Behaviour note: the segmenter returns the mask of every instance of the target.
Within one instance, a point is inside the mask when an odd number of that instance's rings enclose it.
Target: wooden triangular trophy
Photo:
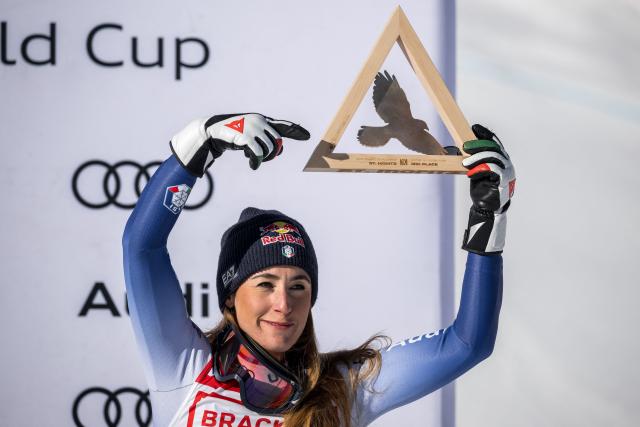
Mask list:
[[[378,40],[371,53],[322,139],[314,151],[304,170],[309,171],[389,172],[456,173],[463,173],[467,171],[461,164],[464,155],[428,155],[424,154],[408,155],[337,153],[333,152],[363,99],[374,79],[384,81],[384,75],[377,73],[396,41],[399,45],[405,56],[435,107],[461,153],[463,142],[476,139],[468,123],[401,8],[397,7]],[[374,104],[376,101],[376,90],[374,85]],[[392,81],[387,73],[387,84]]]

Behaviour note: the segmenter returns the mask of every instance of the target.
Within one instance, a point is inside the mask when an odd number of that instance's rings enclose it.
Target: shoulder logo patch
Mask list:
[[[180,213],[186,202],[192,188],[185,184],[176,185],[167,187],[163,203],[164,206],[174,214],[176,215]]]

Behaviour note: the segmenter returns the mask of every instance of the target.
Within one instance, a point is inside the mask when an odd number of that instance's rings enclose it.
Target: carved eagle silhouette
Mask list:
[[[370,147],[379,147],[384,145],[392,138],[396,138],[406,147],[412,150],[423,154],[434,155],[446,154],[444,149],[428,131],[428,126],[423,120],[415,119],[412,115],[409,102],[395,75],[390,75],[385,69],[384,74],[379,72],[374,79],[373,100],[376,112],[388,125],[380,127],[363,126],[358,130],[357,138],[361,144]]]

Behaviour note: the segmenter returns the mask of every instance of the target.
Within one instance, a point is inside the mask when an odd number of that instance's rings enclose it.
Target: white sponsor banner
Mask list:
[[[398,1],[247,2],[55,1],[3,2],[0,48],[1,173],[5,188],[1,222],[3,282],[1,305],[3,381],[0,391],[3,425],[144,425],[149,410],[142,394],[147,388],[126,311],[122,266],[121,235],[132,204],[154,168],[170,154],[168,139],[193,118],[212,114],[255,111],[300,123],[312,132],[311,142],[285,141],[284,155],[253,173],[242,153],[226,153],[210,170],[211,179],[199,180],[180,219],[169,240],[169,251],[194,319],[204,330],[218,323],[215,278],[220,236],[246,206],[278,209],[301,221],[311,236],[319,258],[319,299],[313,311],[322,351],[357,345],[378,331],[398,340],[446,327],[452,318],[452,178],[448,176],[379,174],[305,173],[301,171],[381,32]],[[453,16],[453,1],[401,1],[401,5],[450,85],[453,81],[453,21],[443,25],[445,15]],[[375,426],[452,426],[452,395],[439,392],[380,418]],[[432,133],[443,139],[442,124],[431,123]],[[439,38],[448,33],[449,46]]]

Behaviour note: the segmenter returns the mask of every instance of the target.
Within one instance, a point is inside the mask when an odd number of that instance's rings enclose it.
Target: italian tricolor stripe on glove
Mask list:
[[[470,179],[470,193],[473,204],[470,210],[469,223],[463,240],[463,249],[480,254],[489,254],[502,252],[505,242],[506,228],[506,212],[510,205],[510,200],[513,195],[516,180],[513,165],[501,142],[491,131],[479,125],[474,125],[472,129],[479,139],[465,142],[463,149],[471,155],[463,161],[463,165],[469,170],[467,175]]]

